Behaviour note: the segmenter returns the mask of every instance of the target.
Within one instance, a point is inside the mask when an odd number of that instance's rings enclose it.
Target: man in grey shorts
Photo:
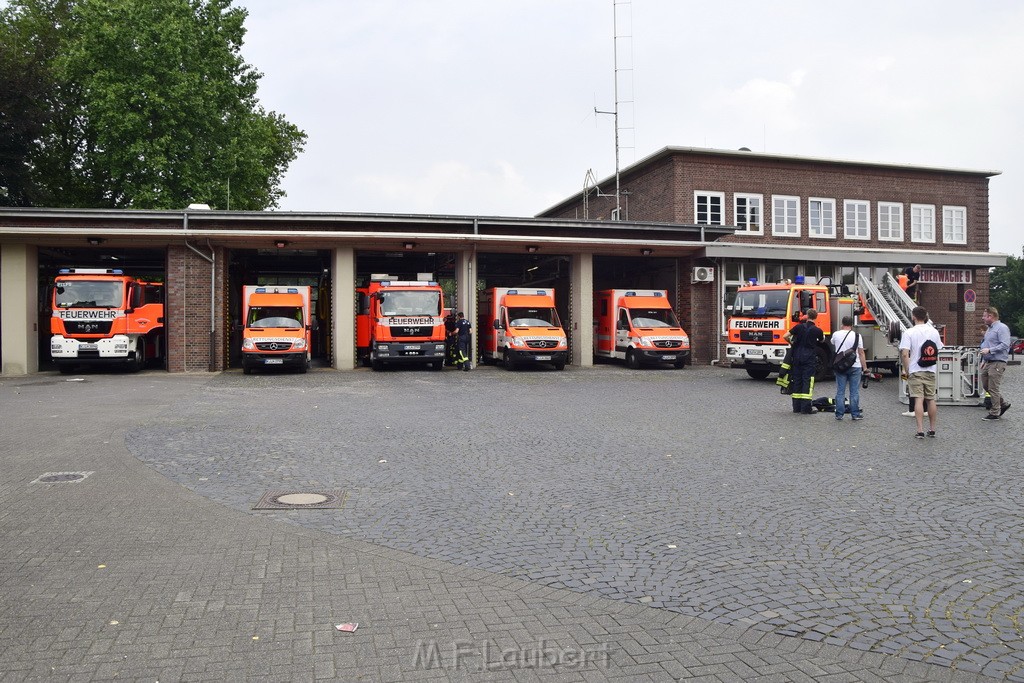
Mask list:
[[[917,423],[916,438],[923,439],[925,435],[923,422],[924,412],[927,411],[929,419],[929,429],[926,436],[935,437],[937,415],[936,392],[936,353],[943,348],[937,329],[928,323],[928,313],[922,306],[916,306],[912,312],[914,326],[904,332],[899,345],[903,367],[903,377],[907,380],[909,396],[915,398],[915,416]]]

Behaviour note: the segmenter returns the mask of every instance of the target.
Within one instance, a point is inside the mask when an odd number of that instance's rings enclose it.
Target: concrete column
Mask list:
[[[2,244],[0,248],[0,335],[0,372],[4,375],[22,375],[39,372],[38,335],[42,333],[49,334],[49,330],[38,331],[38,254],[35,246],[19,244]]]
[[[571,293],[570,293],[572,329],[567,330],[572,351],[571,364],[586,367],[593,366],[593,285],[593,258],[591,253],[572,255],[571,264]]]
[[[334,250],[331,278],[333,307],[332,332],[334,367],[341,370],[351,370],[356,367],[355,338],[355,309],[356,293],[355,280],[356,276],[355,253],[353,247],[339,247]]]
[[[477,292],[477,260],[475,251],[463,251],[457,253],[456,264],[456,275],[458,296],[457,301],[448,304],[456,313],[462,311],[473,326],[474,342],[471,346],[470,354],[473,365],[477,365],[477,343],[479,339],[479,331],[475,329],[478,321],[476,312]]]

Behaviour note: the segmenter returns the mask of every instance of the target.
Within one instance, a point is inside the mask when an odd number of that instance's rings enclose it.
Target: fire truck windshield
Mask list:
[[[124,300],[122,281],[106,281],[66,280],[55,283],[54,294],[55,306],[62,308],[113,308],[120,307]]]
[[[298,307],[252,307],[249,312],[248,327],[255,327],[292,328],[302,326],[303,310]]]
[[[406,290],[404,291],[380,291],[380,307],[384,316],[439,316],[441,311],[439,291],[416,291]]]
[[[670,309],[647,309],[637,310],[635,309],[631,311],[631,317],[633,326],[637,328],[678,328],[679,324],[674,312]]]
[[[512,307],[508,309],[509,326],[514,327],[560,327],[557,312],[552,308],[537,308],[539,309]]]
[[[787,310],[790,292],[787,288],[777,290],[755,290],[738,292],[733,307],[733,315],[744,316],[785,317]]]

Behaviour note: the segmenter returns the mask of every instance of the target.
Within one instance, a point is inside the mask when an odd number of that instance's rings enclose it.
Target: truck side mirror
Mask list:
[[[728,313],[733,313],[735,307],[731,304],[725,307],[725,311]]]
[[[501,323],[500,319],[495,319],[493,322],[493,327],[495,330],[499,330],[504,329],[503,325]]]
[[[629,328],[628,324],[627,323],[623,321],[619,321],[617,324],[617,329],[620,330],[628,330]]]

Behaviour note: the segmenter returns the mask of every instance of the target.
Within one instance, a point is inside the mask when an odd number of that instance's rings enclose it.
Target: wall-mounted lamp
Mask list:
[[[415,242],[405,242],[402,247],[406,250],[411,250],[415,248],[416,244]]]
[[[275,247],[280,249],[285,248],[288,244],[288,242],[284,240],[276,240],[274,243]]]
[[[535,253],[538,251],[539,247],[535,245],[528,245],[525,250],[529,253]]]
[[[96,246],[101,244],[105,242],[105,238],[95,237],[86,237],[88,244]]]
[[[648,256],[652,255],[653,251],[652,249],[648,248],[643,248],[645,249],[641,249],[641,254],[644,256]]]

